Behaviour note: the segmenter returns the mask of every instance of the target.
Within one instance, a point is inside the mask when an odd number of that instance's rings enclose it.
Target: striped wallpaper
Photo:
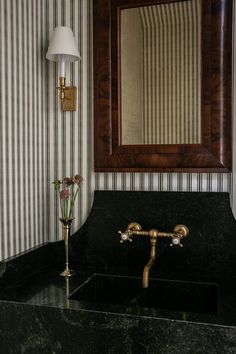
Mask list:
[[[92,79],[91,62],[92,58],[89,49],[91,46],[91,36],[87,35],[90,31],[91,25],[91,1],[83,0],[50,0],[48,3],[49,37],[56,26],[62,25],[71,27],[76,39],[82,60],[66,66],[66,75],[67,85],[71,84],[78,87],[78,108],[76,112],[62,112],[59,105],[58,94],[54,87],[58,84],[58,73],[55,63],[51,62],[45,63],[48,67],[49,87],[47,140],[48,138],[47,152],[48,180],[52,181],[58,177],[69,176],[79,172],[85,179],[79,194],[79,201],[76,206],[75,213],[78,216],[73,224],[72,232],[76,230],[85,219],[91,206],[91,195],[92,147],[91,143],[92,135],[92,111],[91,100],[92,94],[91,89]],[[58,222],[59,209],[58,208],[58,199],[53,190],[52,185],[48,184],[48,213],[49,223],[48,227],[49,235],[49,240],[53,241],[61,238],[61,228]]]
[[[197,144],[201,142],[201,112],[199,108],[201,107],[201,94],[200,90],[201,76],[201,0],[192,0],[190,1],[183,1],[154,6],[147,6],[140,8],[143,29],[144,85],[143,93],[144,97],[143,118],[143,124],[144,144]]]
[[[178,191],[201,192],[230,192],[231,180],[231,174],[223,173],[96,173],[94,186],[96,190],[132,190],[136,191],[140,190],[147,191]]]
[[[121,14],[121,75],[122,119],[122,144],[196,144],[201,143],[201,16],[201,0],[190,0],[145,7],[122,9]]]
[[[61,238],[61,231],[58,220],[58,202],[51,183],[54,179],[80,172],[85,180],[79,198],[79,204],[76,211],[77,217],[74,226],[74,231],[85,218],[91,205],[92,190],[91,183],[92,150],[91,141],[92,128],[91,95],[92,74],[91,69],[91,53],[87,50],[91,45],[91,37],[86,35],[90,32],[91,24],[91,9],[91,1],[83,0],[0,0],[0,137],[0,183],[1,187],[0,200],[0,260],[16,254],[39,244]],[[64,25],[72,27],[83,60],[67,67],[67,83],[78,85],[78,110],[74,112],[61,112],[56,87],[58,85],[56,64],[46,60],[45,56],[50,37],[56,25]]]
[[[83,176],[84,181],[80,194],[73,231],[75,231],[87,217],[92,202],[94,189],[123,190],[143,190],[230,191],[231,181],[231,174],[123,173],[93,173],[93,123],[92,100],[92,0],[0,0],[0,183],[1,187],[0,200],[0,260],[45,242],[61,239],[61,231],[58,220],[58,203],[51,183],[55,178],[80,172]],[[55,26],[60,24],[72,27],[83,60],[67,67],[67,83],[78,85],[78,110],[74,112],[60,112],[57,87],[57,69],[55,64],[46,60],[45,55],[50,37]]]
[[[0,259],[13,255],[47,240],[47,166],[46,152],[47,144],[46,137],[47,109],[46,90],[47,86],[46,69],[44,58],[44,46],[48,36],[47,2],[43,0],[39,1],[15,0],[0,0],[0,183],[1,187],[0,200]]]

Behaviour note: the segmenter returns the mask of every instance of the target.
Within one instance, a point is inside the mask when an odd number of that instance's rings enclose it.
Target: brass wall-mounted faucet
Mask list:
[[[137,235],[148,236],[150,239],[151,247],[150,258],[148,262],[145,266],[143,271],[142,284],[143,288],[148,288],[149,282],[149,272],[156,258],[156,253],[157,237],[170,237],[172,238],[170,246],[174,246],[173,245],[182,247],[181,239],[189,234],[188,228],[184,225],[179,225],[175,226],[173,232],[161,232],[156,229],[152,229],[148,231],[143,231],[141,225],[135,222],[131,222],[128,226],[126,231],[122,232],[123,231],[117,231],[120,235],[120,242],[122,243],[126,241],[132,242],[132,236]]]

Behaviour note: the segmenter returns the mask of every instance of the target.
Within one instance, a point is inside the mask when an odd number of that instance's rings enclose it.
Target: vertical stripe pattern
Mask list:
[[[0,0],[0,183],[1,187],[0,200],[0,260],[45,242],[62,239],[58,218],[59,214],[58,201],[51,183],[54,179],[80,172],[84,178],[75,213],[76,217],[72,231],[76,230],[87,217],[92,201],[94,189],[105,190],[202,191],[230,191],[231,181],[231,174],[149,173],[93,173],[93,126],[92,95],[92,0]],[[78,86],[78,107],[76,112],[61,112],[56,88],[57,84],[57,68],[55,64],[46,60],[45,55],[52,32],[56,25],[65,25],[72,28],[82,57],[81,61],[66,67],[67,83]]]
[[[0,236],[0,260],[45,242],[57,240],[62,237],[58,219],[59,215],[58,200],[51,183],[54,179],[79,173],[83,174],[84,182],[78,200],[75,212],[76,217],[72,232],[74,232],[85,219],[88,213],[91,203],[91,198],[92,138],[92,118],[91,103],[92,91],[91,55],[88,44],[91,48],[91,10],[92,2],[85,0],[0,0],[0,147],[0,182],[1,186],[0,201],[0,221],[2,226]],[[76,112],[61,112],[57,91],[58,79],[56,64],[46,60],[45,56],[50,36],[57,25],[63,25],[71,27],[83,59],[75,64],[67,64],[66,73],[67,84],[78,86],[78,108]]]
[[[231,188],[231,174],[223,173],[96,173],[93,177],[93,185],[95,190],[106,190],[149,191],[176,191],[199,192],[230,192]]]
[[[144,106],[143,110],[144,144],[195,144],[200,143],[201,119],[201,96],[200,92],[201,80],[201,55],[201,0],[192,0],[181,2],[171,3],[154,6],[146,6],[140,8],[140,13],[142,20],[144,42],[143,45],[144,66],[143,75],[143,82]]]
[[[46,191],[46,168],[45,125],[47,117],[46,108],[45,88],[47,84],[45,73],[45,60],[42,54],[41,49],[45,42],[47,36],[46,15],[46,0],[37,1],[19,0],[0,0],[0,83],[0,183],[1,187],[0,202],[0,219],[1,223],[0,244],[0,259],[6,258],[39,244],[46,242],[48,238],[46,219],[47,198]]]
[[[201,25],[201,0],[190,0],[121,10],[121,71],[122,123],[122,144],[197,144],[201,143]]]
[[[66,81],[67,85],[73,85],[77,86],[77,110],[74,112],[62,112],[55,87],[58,83],[58,69],[55,63],[51,62],[47,62],[48,68],[49,91],[48,122],[49,133],[47,136],[47,146],[50,163],[47,164],[48,186],[48,194],[50,197],[48,213],[49,213],[49,232],[48,240],[54,241],[62,238],[61,227],[59,223],[59,211],[58,198],[49,182],[64,176],[71,176],[77,173],[81,174],[85,178],[79,193],[75,209],[75,218],[72,228],[72,234],[83,223],[87,216],[91,205],[91,188],[90,179],[92,164],[92,149],[91,145],[92,117],[91,106],[92,88],[90,82],[92,81],[91,66],[91,53],[88,46],[91,45],[91,1],[83,0],[53,0],[48,2],[49,34],[49,38],[52,34],[55,26],[67,26],[72,29],[82,60],[66,65]]]

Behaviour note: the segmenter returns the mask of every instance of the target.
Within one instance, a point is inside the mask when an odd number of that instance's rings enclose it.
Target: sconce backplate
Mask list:
[[[64,98],[62,102],[61,103],[61,107],[62,111],[75,111],[76,109],[76,104],[77,88],[74,86],[70,86],[72,87],[65,87],[64,90]]]

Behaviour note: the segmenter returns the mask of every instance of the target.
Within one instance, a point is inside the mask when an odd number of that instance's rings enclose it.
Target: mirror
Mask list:
[[[96,0],[94,3],[94,103],[95,171],[157,171],[196,172],[229,171],[231,167],[231,72],[232,0],[213,1],[189,0]]]
[[[121,80],[121,145],[146,144],[201,144],[201,8],[201,0],[190,0],[163,4],[159,5],[122,9],[120,13],[120,48]]]

